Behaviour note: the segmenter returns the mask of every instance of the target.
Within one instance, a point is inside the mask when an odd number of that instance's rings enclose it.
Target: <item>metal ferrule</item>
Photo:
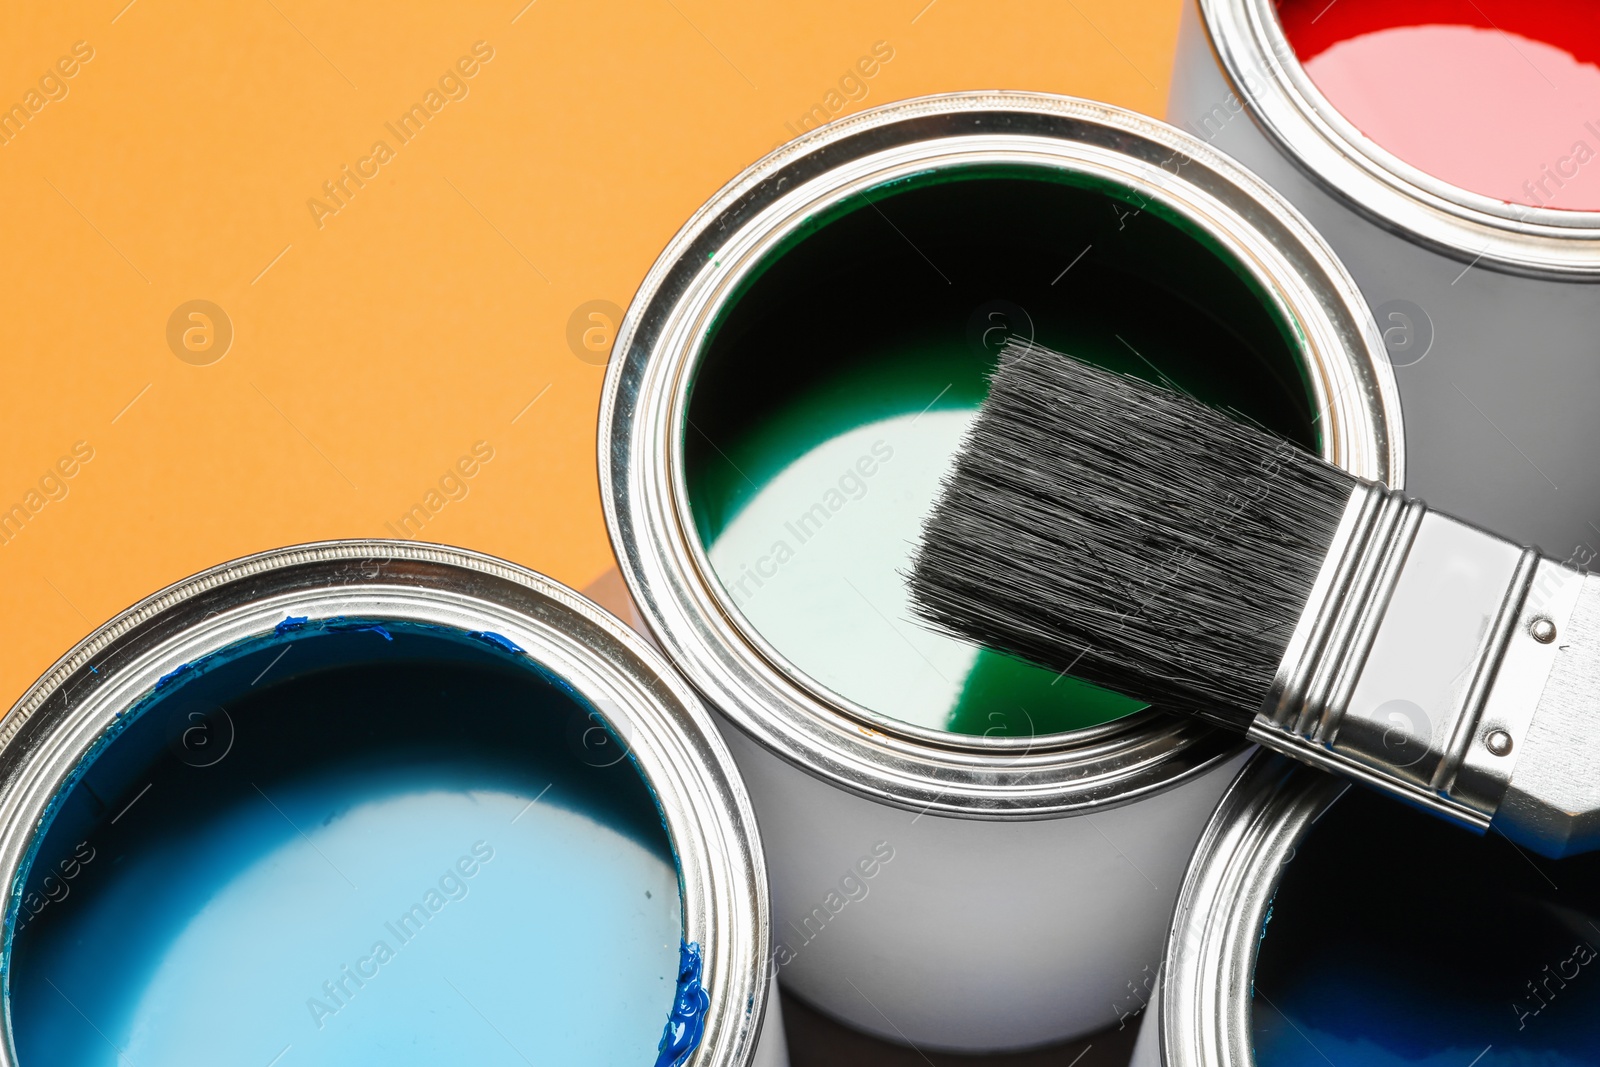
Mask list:
[[[1572,698],[1554,703],[1556,678],[1577,678],[1569,688],[1588,695],[1580,680],[1597,676],[1582,659],[1595,654],[1564,638],[1582,599],[1600,612],[1600,592],[1579,572],[1374,483],[1362,482],[1354,489],[1268,696],[1248,732],[1253,740],[1305,762],[1354,778],[1481,831],[1492,825],[1548,856],[1575,850],[1587,832],[1589,802],[1568,781],[1586,778],[1579,768],[1551,768],[1551,751],[1568,752],[1587,739]]]

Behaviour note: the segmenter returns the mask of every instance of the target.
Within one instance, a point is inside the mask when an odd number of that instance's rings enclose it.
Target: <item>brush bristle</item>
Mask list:
[[[1352,476],[1258,427],[1239,422],[1186,396],[1031,344],[1013,341],[1004,351],[989,394],[923,532],[910,581],[917,612],[935,627],[1163,707],[1244,726],[1263,702],[1355,483]]]

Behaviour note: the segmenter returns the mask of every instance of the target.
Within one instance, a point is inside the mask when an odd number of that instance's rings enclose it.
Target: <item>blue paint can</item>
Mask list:
[[[1372,1067],[1452,1063],[1490,1067],[1535,1063],[1564,1067],[1595,1063],[1600,1031],[1600,857],[1585,855],[1554,862],[1529,855],[1499,835],[1480,836],[1280,757],[1261,754],[1244,770],[1215,813],[1185,879],[1158,983],[1153,983],[1134,1061],[1137,1067],[1213,1065],[1268,1067],[1358,1063]]]
[[[181,582],[123,613],[73,649],[22,698],[0,730],[0,859],[9,888],[4,958],[7,1019],[0,1064],[437,1063],[754,1064],[770,984],[764,864],[748,801],[721,740],[686,683],[624,626],[564,587],[497,559],[446,548],[382,542],[334,542],[251,556]]]

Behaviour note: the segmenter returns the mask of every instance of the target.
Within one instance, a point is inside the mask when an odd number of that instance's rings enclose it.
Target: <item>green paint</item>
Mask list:
[[[704,465],[695,486],[694,514],[703,543],[713,544],[729,522],[758,490],[816,446],[860,426],[929,408],[933,411],[975,409],[987,392],[986,375],[992,363],[975,359],[959,348],[941,351],[939,337],[930,336],[897,352],[846,367],[836,376],[818,381],[787,404],[776,406],[765,419],[735,441],[719,443],[727,453],[724,463]]]
[[[1250,283],[1208,245],[1167,220],[1096,191],[990,173],[969,180],[909,182],[812,223],[767,263],[720,320],[695,378],[684,442],[693,519],[719,579],[756,631],[797,669],[846,698],[889,718],[960,733],[1016,737],[1066,732],[1114,720],[1143,706],[1132,700],[924,630],[909,614],[902,579],[920,523],[980,401],[1003,334],[1013,331],[1117,369],[1168,381],[1210,403],[1233,408],[1308,446],[1315,442],[1293,343],[1295,328],[1270,314]]]

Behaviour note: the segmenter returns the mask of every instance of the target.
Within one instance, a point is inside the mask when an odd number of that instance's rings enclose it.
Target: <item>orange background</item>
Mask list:
[[[156,0],[11,5],[0,41],[0,107],[24,106],[1,147],[3,363],[0,392],[0,510],[20,506],[28,518],[0,544],[0,707],[8,705],[82,635],[137,599],[196,570],[250,552],[311,539],[383,535],[417,504],[435,510],[419,536],[492,552],[584,588],[613,566],[596,487],[594,427],[603,369],[568,346],[568,318],[590,300],[623,305],[671,235],[718,187],[784,139],[814,105],[838,102],[840,115],[914,95],[983,87],[1074,93],[1161,114],[1181,0],[908,0],[757,5],[726,0],[547,0],[431,5],[352,5],[266,0],[207,5]],[[458,84],[408,144],[387,129],[481,40],[494,54]],[[220,306],[234,332],[227,353],[197,319],[186,362],[168,342],[168,318],[192,299]],[[308,207],[381,140],[394,152],[334,213]],[[880,40],[894,50],[856,101],[827,95]],[[494,451],[469,480],[439,482],[480,441]],[[44,80],[81,40],[93,58]]]

